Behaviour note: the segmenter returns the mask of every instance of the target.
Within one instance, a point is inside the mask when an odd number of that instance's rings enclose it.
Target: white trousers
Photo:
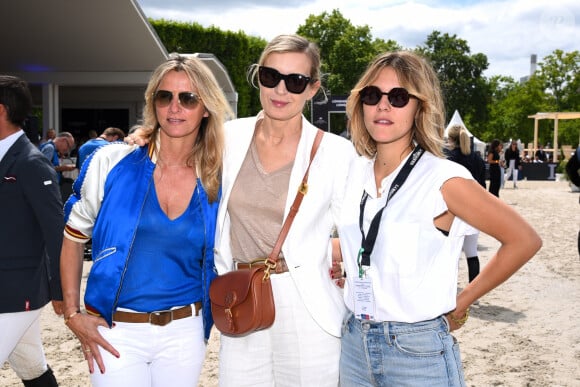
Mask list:
[[[256,386],[296,387],[303,386],[338,386],[340,350],[340,338],[330,335],[315,322],[306,308],[289,273],[284,273],[271,276],[276,310],[276,317],[273,327],[241,337],[220,336],[219,370],[219,385],[227,387]]]
[[[518,176],[518,168],[515,167],[515,160],[510,160],[509,163],[508,168],[505,175],[505,181],[507,181],[513,173],[513,182],[514,188],[517,184]]]
[[[477,245],[478,243],[479,231],[476,233],[471,235],[467,235],[464,237],[463,250],[465,254],[466,258],[474,257],[478,256]]]
[[[0,366],[7,360],[19,378],[25,380],[29,380],[34,379],[42,375],[48,368],[42,344],[40,325],[40,319],[41,309],[30,311],[11,313],[4,313],[0,314]]]
[[[102,387],[126,387],[137,386],[142,387],[153,386],[160,387],[197,386],[205,355],[206,348],[204,343],[202,314],[200,309],[199,315],[176,320],[164,326],[157,326],[146,323],[129,323],[115,322],[114,328],[99,327],[99,333],[119,351],[120,357],[115,357],[103,349],[99,348],[104,360],[105,372],[101,374],[95,362],[95,371],[90,377],[93,386]]]

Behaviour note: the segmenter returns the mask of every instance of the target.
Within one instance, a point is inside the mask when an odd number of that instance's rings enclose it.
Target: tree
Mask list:
[[[551,54],[546,56],[539,64],[539,69],[537,72],[537,77],[543,81],[545,108],[543,111],[562,112],[575,112],[580,111],[580,51],[574,51],[566,53],[561,50],[557,49]],[[564,121],[559,121],[559,144],[577,144],[580,131],[580,120],[566,120]],[[549,120],[545,120],[544,126],[551,126],[543,132],[551,133],[553,127],[553,121]]]
[[[528,116],[545,110],[546,105],[543,81],[536,75],[532,75],[528,81],[520,84],[510,77],[496,76],[491,78],[488,84],[491,91],[490,119],[486,128],[481,134],[481,138],[488,142],[495,138],[503,140],[514,139],[521,139],[524,144],[533,141],[533,121]],[[544,142],[548,141],[549,131],[541,130],[540,134]]]
[[[326,86],[329,92],[336,94],[348,94],[370,62],[378,53],[388,49],[396,49],[400,48],[393,40],[385,41],[381,39],[373,40],[370,29],[367,25],[361,27],[353,26],[351,22],[342,15],[339,10],[335,9],[330,13],[324,12],[317,16],[311,14],[297,30],[297,34],[317,43],[320,49],[322,61],[321,70],[326,76]]]
[[[539,76],[544,80],[547,91],[553,102],[555,111],[577,111],[580,107],[580,51],[574,51],[566,54],[561,50],[557,49],[551,54],[543,58],[543,61],[539,63]]]
[[[250,65],[257,62],[262,51],[267,43],[264,39],[248,36],[242,32],[222,31],[216,27],[205,28],[197,23],[189,23],[159,20],[150,20],[151,24],[165,46],[168,52],[189,53],[212,53],[222,62],[227,69],[230,77],[235,86],[238,97],[238,117],[244,117],[256,114],[261,109],[258,91],[247,82],[247,70]]]
[[[446,114],[449,118],[454,111],[458,110],[475,135],[483,131],[488,117],[488,105],[490,94],[488,84],[482,74],[489,66],[486,55],[480,53],[471,55],[469,46],[465,40],[459,38],[455,35],[442,34],[438,31],[434,31],[428,36],[425,45],[416,48],[419,52],[429,58],[440,79],[443,94],[445,101]]]

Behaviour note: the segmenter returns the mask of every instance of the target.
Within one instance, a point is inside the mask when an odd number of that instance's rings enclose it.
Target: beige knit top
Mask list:
[[[255,143],[252,141],[232,189],[228,203],[228,212],[230,217],[231,227],[230,231],[232,253],[235,261],[246,263],[261,258],[265,258],[271,253],[282,226],[290,176],[294,161],[275,171],[266,173],[260,161]]]

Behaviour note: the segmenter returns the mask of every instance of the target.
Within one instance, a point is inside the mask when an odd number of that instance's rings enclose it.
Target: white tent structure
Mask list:
[[[480,153],[481,157],[485,158],[486,143],[480,140],[473,135],[468,129],[464,123],[458,111],[456,109],[451,119],[444,132],[444,137],[447,138],[448,134],[448,130],[454,125],[460,125],[464,127],[468,133],[469,137],[473,139],[474,149]]]

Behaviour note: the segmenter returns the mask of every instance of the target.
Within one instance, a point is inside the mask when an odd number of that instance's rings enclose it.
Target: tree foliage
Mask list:
[[[455,110],[459,111],[469,130],[484,141],[490,141],[494,138],[505,140],[516,137],[526,143],[533,140],[533,120],[527,116],[543,111],[580,111],[580,53],[576,51],[566,53],[557,49],[539,63],[539,70],[525,82],[518,82],[509,77],[495,76],[488,79],[483,74],[488,67],[487,57],[481,53],[472,54],[468,43],[455,35],[434,31],[426,39],[424,44],[414,48],[429,59],[440,78],[446,104],[446,114],[449,120]],[[330,12],[309,16],[295,32],[317,43],[321,51],[323,83],[329,93],[337,95],[348,94],[368,65],[377,54],[402,48],[397,42],[373,37],[369,26],[355,26],[336,9]],[[255,114],[261,109],[258,91],[248,83],[247,72],[249,65],[256,63],[267,41],[247,35],[243,32],[221,31],[216,27],[204,28],[196,23],[186,23],[161,20],[149,20],[169,52],[190,53],[213,53],[227,69],[238,94],[238,116],[243,117]],[[560,144],[578,145],[580,119],[559,122]],[[552,140],[553,121],[540,120],[539,142],[544,144]]]
[[[566,54],[561,50],[557,49],[551,54],[545,57],[539,64],[538,76],[542,78],[545,83],[546,92],[546,97],[553,105],[555,111],[565,111],[571,109],[577,109],[580,101],[580,51],[574,51]]]
[[[205,28],[197,23],[189,23],[160,20],[149,20],[168,52],[175,52],[184,54],[199,53],[210,53],[216,56],[226,68],[238,94],[238,116],[242,117],[256,114],[260,108],[258,91],[249,84],[247,77],[247,71],[250,65],[257,62],[266,44],[266,40],[246,35],[242,32],[222,31],[216,27]]]
[[[515,82],[512,78],[500,77],[492,77],[490,81],[491,89],[495,91],[492,94],[490,108],[490,119],[487,126],[481,138],[489,142],[494,138],[498,138],[507,141],[511,139],[519,139],[524,143],[532,142],[534,133],[533,130],[533,120],[527,117],[540,111],[545,111],[545,105],[543,99],[543,84],[540,78],[533,76],[526,82],[522,83]]]
[[[465,40],[459,38],[455,35],[433,31],[427,38],[424,45],[418,47],[418,51],[429,58],[440,79],[442,91],[445,101],[446,115],[449,119],[455,110],[459,111],[466,124],[470,129],[476,135],[485,128],[482,124],[488,119],[488,104],[490,92],[483,73],[488,67],[487,57],[480,53],[471,55],[469,46]]]
[[[326,76],[326,89],[333,94],[348,94],[373,58],[379,53],[387,49],[399,49],[398,45],[393,41],[386,42],[381,39],[373,39],[370,29],[367,25],[359,27],[353,26],[351,22],[342,15],[339,10],[335,9],[330,13],[324,12],[319,15],[309,15],[304,24],[299,26],[296,33],[318,44],[321,54],[323,72]]]

